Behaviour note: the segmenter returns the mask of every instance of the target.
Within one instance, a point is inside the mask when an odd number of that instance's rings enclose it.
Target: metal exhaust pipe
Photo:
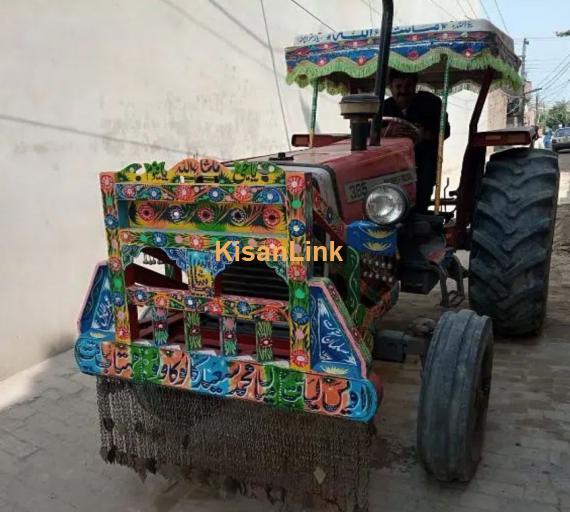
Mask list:
[[[375,82],[374,93],[379,99],[379,105],[378,110],[372,121],[370,140],[370,145],[379,146],[381,138],[381,128],[384,104],[384,99],[387,82],[388,65],[390,50],[394,9],[393,4],[393,0],[382,0],[382,17],[378,58],[378,64],[375,77]]]

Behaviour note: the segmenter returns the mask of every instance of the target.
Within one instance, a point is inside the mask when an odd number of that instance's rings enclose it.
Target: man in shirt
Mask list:
[[[416,126],[419,132],[419,140],[415,146],[415,155],[417,170],[416,204],[415,211],[419,213],[426,213],[429,205],[436,179],[438,147],[438,140],[442,102],[439,97],[426,91],[416,91],[418,79],[416,74],[410,74],[391,70],[389,81],[389,86],[392,96],[385,101],[383,116],[388,117],[397,117],[408,121]],[[406,136],[406,130],[398,127],[391,131],[391,136]],[[450,126],[446,118],[445,138],[449,138]]]

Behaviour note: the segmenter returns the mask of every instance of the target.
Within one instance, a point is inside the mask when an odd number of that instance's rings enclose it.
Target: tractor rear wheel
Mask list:
[[[474,216],[469,276],[469,297],[471,306],[478,314],[491,316],[496,333],[507,335],[521,335],[539,331],[543,323],[547,304],[550,263],[555,222],[559,179],[558,159],[551,151],[525,148],[514,148],[493,155],[488,163],[479,194]]]
[[[480,460],[492,377],[493,344],[492,323],[488,317],[481,317],[469,309],[456,312],[447,312],[443,314],[436,327],[430,342],[423,372],[418,412],[417,443],[419,457],[426,470],[442,481],[470,481]]]

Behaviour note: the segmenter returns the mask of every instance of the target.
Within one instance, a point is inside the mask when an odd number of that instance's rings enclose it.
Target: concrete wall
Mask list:
[[[285,86],[283,48],[291,43],[295,34],[328,29],[291,2],[283,0],[176,0],[101,0],[95,3],[84,0],[5,0],[0,6],[3,28],[0,35],[3,57],[0,61],[0,154],[3,165],[0,210],[2,241],[0,256],[1,302],[0,379],[72,345],[75,334],[75,322],[94,264],[106,256],[97,179],[98,171],[120,168],[134,161],[165,160],[169,165],[193,153],[223,158],[253,155],[286,148],[291,132],[306,131],[310,108],[310,91]],[[337,30],[378,24],[376,1],[371,8],[366,0],[301,0],[303,5]],[[421,0],[398,2],[397,23],[410,23],[448,18]],[[348,127],[338,114],[338,98],[323,96],[320,102],[319,130],[344,131]],[[469,106],[467,101],[451,108],[451,122],[457,133],[462,133]],[[456,1],[439,1],[455,14],[459,14]],[[454,149],[459,143],[454,139],[447,146]]]

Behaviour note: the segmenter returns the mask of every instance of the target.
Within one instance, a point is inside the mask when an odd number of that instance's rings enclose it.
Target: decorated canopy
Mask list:
[[[421,83],[436,91],[442,91],[444,74],[444,54],[448,58],[450,69],[450,89],[456,90],[468,84],[479,84],[486,69],[490,67],[496,71],[493,87],[499,86],[509,90],[518,90],[522,83],[517,71],[521,62],[515,54],[513,40],[487,20],[466,20],[460,21],[393,28],[389,64],[390,68],[405,72],[417,72]],[[297,36],[293,47],[286,48],[287,83],[296,83],[302,87],[317,83],[320,90],[326,89],[330,94],[350,93],[350,83],[357,87],[371,89],[377,64],[380,32],[377,28],[363,30],[324,34],[320,33]]]

